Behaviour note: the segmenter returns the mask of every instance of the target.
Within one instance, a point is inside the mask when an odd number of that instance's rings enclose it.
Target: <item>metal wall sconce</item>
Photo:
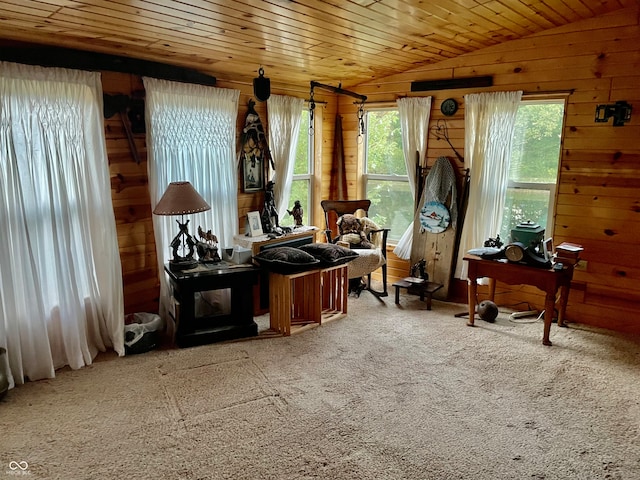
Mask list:
[[[630,121],[631,116],[632,106],[625,101],[618,101],[614,104],[607,104],[597,105],[595,115],[595,123],[607,122],[609,118],[613,117],[613,126],[623,126],[626,122]]]
[[[270,96],[270,79],[264,77],[264,70],[261,65],[258,72],[260,76],[253,80],[254,95],[258,101],[262,102],[267,100]]]

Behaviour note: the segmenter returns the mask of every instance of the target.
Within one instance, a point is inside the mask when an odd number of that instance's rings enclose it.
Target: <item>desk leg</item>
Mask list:
[[[550,336],[550,329],[554,313],[555,303],[555,292],[547,292],[545,299],[544,326],[543,340],[542,341],[543,345],[549,346],[553,345],[549,338]]]
[[[477,278],[468,278],[468,297],[469,315],[469,319],[467,323],[468,326],[474,326],[475,313],[476,307],[477,285]]]
[[[568,326],[564,323],[566,308],[568,302],[569,290],[569,286],[562,286],[560,292],[561,290],[558,318],[558,327],[564,327]]]
[[[180,290],[174,287],[174,297],[180,305],[179,313],[176,317],[177,323],[175,330],[175,337],[177,338],[183,335],[192,333],[196,330],[193,323],[195,316],[195,292],[190,289],[186,289]]]
[[[488,299],[493,302],[494,302],[495,298],[496,284],[496,279],[492,278],[488,278],[489,286],[489,297]]]

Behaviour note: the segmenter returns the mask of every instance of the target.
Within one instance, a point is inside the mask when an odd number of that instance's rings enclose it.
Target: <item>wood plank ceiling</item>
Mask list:
[[[635,4],[635,0],[262,0],[4,0],[0,4],[0,38],[132,57],[186,67],[229,80],[254,78],[261,65],[273,84],[307,86],[311,80],[347,87],[423,65],[437,62],[469,52]]]

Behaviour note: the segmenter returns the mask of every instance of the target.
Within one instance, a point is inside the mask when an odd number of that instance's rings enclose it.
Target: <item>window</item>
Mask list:
[[[290,205],[286,208],[291,209],[296,200],[300,200],[303,210],[303,221],[305,225],[311,224],[313,199],[312,197],[313,153],[313,138],[309,133],[309,113],[308,109],[303,109],[297,144],[290,199]],[[281,226],[294,226],[294,221],[293,216],[289,215],[285,215],[279,222]]]
[[[553,209],[555,196],[565,104],[564,100],[545,100],[525,101],[520,104],[517,115],[512,147],[508,186],[505,201],[504,211],[500,235],[502,239],[509,239],[511,229],[522,222],[530,220],[544,227],[546,238],[553,234]]]
[[[391,229],[388,239],[392,242],[397,242],[413,220],[414,202],[411,192],[404,158],[399,113],[398,108],[369,110],[366,114],[365,159],[363,180],[364,184],[365,197],[371,200],[370,218],[377,224]]]

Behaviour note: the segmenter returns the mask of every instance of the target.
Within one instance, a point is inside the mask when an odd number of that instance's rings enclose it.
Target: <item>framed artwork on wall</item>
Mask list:
[[[243,153],[242,158],[243,192],[254,192],[264,190],[264,172],[262,159],[251,153]]]
[[[273,167],[271,156],[263,126],[257,113],[254,108],[255,102],[249,100],[248,109],[245,121],[245,125],[242,131],[240,141],[240,156],[243,182],[242,185],[244,192],[256,192],[264,189],[265,185],[265,178],[270,162]]]

